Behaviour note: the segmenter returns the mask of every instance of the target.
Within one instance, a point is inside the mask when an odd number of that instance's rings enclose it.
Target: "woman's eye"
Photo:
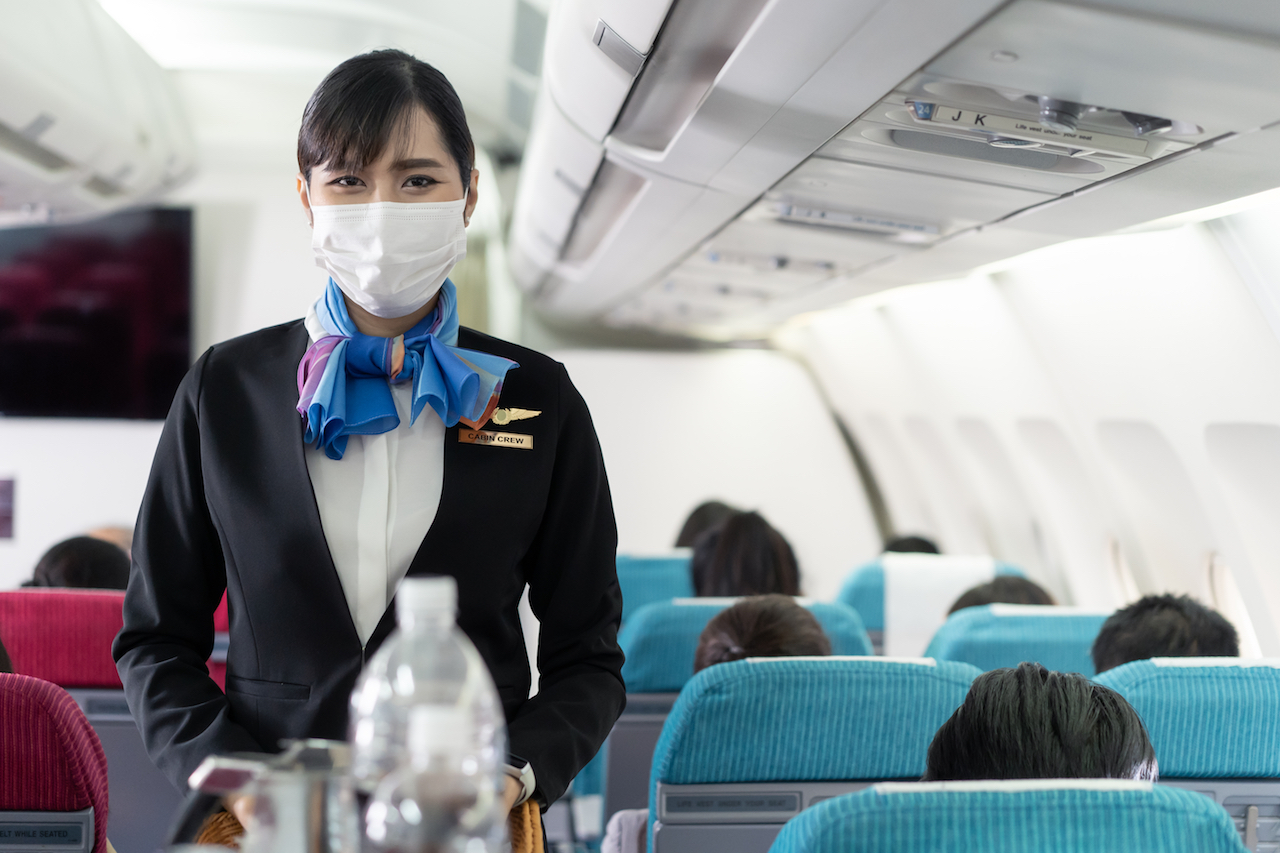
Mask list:
[[[433,179],[424,175],[416,175],[408,178],[403,186],[415,188],[426,188],[438,182]]]

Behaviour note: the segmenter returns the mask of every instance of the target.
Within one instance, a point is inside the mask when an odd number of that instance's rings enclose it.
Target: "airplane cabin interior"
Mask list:
[[[195,843],[249,851],[606,851],[606,853],[853,853],[922,850],[1280,851],[1280,8],[1268,0],[0,0],[0,850],[153,853]],[[299,165],[336,68],[373,50],[398,49],[431,65],[466,115],[472,182],[446,199],[459,174],[398,186],[399,195],[354,196],[327,238],[315,215],[346,171],[375,184],[390,141],[356,165]],[[938,770],[983,689],[1062,690],[1053,724],[1030,722],[1023,757],[1057,737],[1069,771]],[[384,225],[436,204],[466,245],[405,313],[377,312],[395,252],[427,268],[427,225]],[[422,708],[413,684],[413,606],[453,607],[460,697]],[[818,645],[756,652],[729,619],[742,605],[800,621]],[[118,582],[52,581],[58,548],[108,541]],[[1070,752],[1135,725],[1134,764],[1093,772]],[[455,758],[479,791],[464,809],[420,780]],[[456,127],[414,89],[448,160]],[[266,619],[297,620],[291,648],[264,648]],[[311,593],[334,590],[341,625],[316,626]],[[376,787],[358,769],[362,751],[391,738]],[[1068,701],[1112,702],[1081,713],[1097,730],[1065,735]],[[253,576],[278,571],[300,585],[256,601]],[[1191,628],[1135,621],[1144,607],[1180,608]],[[1123,641],[1146,650],[1103,666],[1103,645]],[[209,840],[213,819],[238,822],[239,841]],[[968,607],[957,599],[978,587],[1017,588]],[[690,536],[700,504],[723,502],[723,513]],[[1194,634],[1206,624],[1230,634],[1230,652]],[[386,410],[358,422],[373,384]],[[415,779],[422,811],[390,779]],[[360,124],[360,146],[394,124]],[[373,116],[372,95],[342,105]]]

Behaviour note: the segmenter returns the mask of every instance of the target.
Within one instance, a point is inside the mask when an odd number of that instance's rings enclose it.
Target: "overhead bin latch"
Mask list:
[[[639,73],[646,59],[647,55],[635,49],[604,21],[599,18],[593,37],[593,41],[607,57],[633,77]]]

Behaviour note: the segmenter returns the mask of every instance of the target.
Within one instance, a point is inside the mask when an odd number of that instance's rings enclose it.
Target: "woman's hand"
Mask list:
[[[224,808],[228,811],[239,821],[241,825],[247,828],[253,811],[253,798],[248,795],[229,795],[223,799]]]
[[[509,814],[514,807],[523,790],[523,786],[514,777],[509,776],[505,777],[504,799],[505,811]]]

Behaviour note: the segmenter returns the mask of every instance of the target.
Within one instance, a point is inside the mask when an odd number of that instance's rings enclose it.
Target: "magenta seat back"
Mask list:
[[[229,620],[227,596],[225,592],[213,616],[214,628],[215,632],[225,632],[229,631]]]
[[[9,654],[16,672],[65,687],[123,689],[111,653],[111,643],[123,625],[123,591],[39,588],[0,592],[0,638]]]
[[[0,811],[20,811],[75,812],[92,806],[94,817],[93,853],[105,853],[109,809],[107,763],[99,738],[72,697],[59,687],[47,681],[21,675],[0,672]]]

